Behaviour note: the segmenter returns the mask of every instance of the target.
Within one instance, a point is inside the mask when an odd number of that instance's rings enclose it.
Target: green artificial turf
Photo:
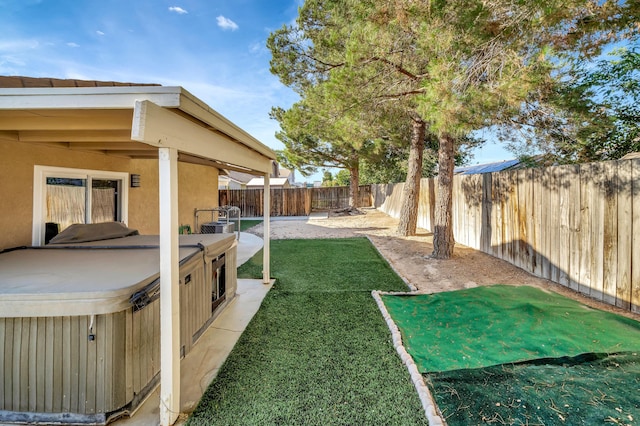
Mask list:
[[[384,295],[383,300],[392,318],[401,331],[404,344],[422,373],[485,367],[543,358],[572,357],[587,353],[615,353],[625,351],[640,351],[640,322],[615,314],[590,308],[583,304],[558,294],[527,286],[494,285],[463,290],[433,294],[404,296]]]
[[[279,240],[271,242],[272,274],[277,280],[258,312],[242,335],[217,376],[206,391],[197,408],[188,421],[189,425],[428,425],[417,394],[406,370],[393,347],[389,331],[370,293],[371,289],[394,290],[407,290],[405,285],[366,239],[335,240]],[[260,277],[262,254],[258,254],[241,268],[238,275]]]
[[[640,323],[622,316],[593,309],[560,295],[525,286],[518,287],[497,285],[429,295],[383,296],[384,303],[400,330],[406,347],[430,386],[437,405],[450,426],[489,424],[518,425],[568,425],[635,424],[640,417]]]
[[[344,239],[271,240],[271,276],[277,280],[274,288],[294,292],[320,291],[324,292],[365,291],[377,290],[392,291],[408,291],[407,287],[366,238]],[[260,278],[262,271],[262,253],[260,252],[238,269],[238,278]]]

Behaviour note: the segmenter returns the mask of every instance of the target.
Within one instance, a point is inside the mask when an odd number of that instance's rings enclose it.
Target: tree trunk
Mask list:
[[[454,154],[454,137],[448,134],[439,137],[437,191],[433,235],[433,243],[434,249],[432,257],[439,259],[448,259],[452,256],[455,243],[452,226],[452,193],[453,173],[455,161]]]
[[[426,124],[423,120],[417,119],[413,119],[411,141],[409,158],[407,176],[402,195],[402,203],[400,215],[400,220],[398,225],[397,234],[403,236],[410,236],[416,234],[420,185],[420,181],[422,173],[422,160],[424,148],[424,141],[426,128]]]
[[[358,205],[359,195],[359,162],[357,158],[350,166],[349,170],[350,174],[349,199],[349,206],[351,209],[355,209],[360,206]]]

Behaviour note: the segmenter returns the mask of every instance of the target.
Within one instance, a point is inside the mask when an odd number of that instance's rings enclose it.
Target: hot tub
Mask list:
[[[105,424],[118,417],[132,413],[159,382],[160,357],[159,253],[157,236],[136,235],[117,239],[61,245],[54,248],[27,248],[0,254],[0,373],[0,422],[57,424]],[[236,242],[233,234],[180,235],[180,309],[181,356],[184,356],[236,292]]]

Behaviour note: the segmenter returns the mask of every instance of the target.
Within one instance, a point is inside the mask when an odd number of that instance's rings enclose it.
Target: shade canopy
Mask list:
[[[141,84],[17,77],[0,77],[0,139],[28,144],[40,144],[135,159],[158,158],[158,147],[178,148],[178,161],[215,166],[220,169],[264,173],[271,172],[271,161],[276,159],[276,153],[183,88]]]

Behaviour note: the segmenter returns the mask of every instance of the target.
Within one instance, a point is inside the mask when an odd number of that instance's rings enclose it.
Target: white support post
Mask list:
[[[160,251],[160,318],[161,348],[160,399],[160,425],[165,426],[172,425],[177,419],[180,412],[180,338],[179,285],[178,201],[178,177],[177,162],[178,154],[176,148],[158,148],[159,164]]]
[[[263,259],[263,284],[270,284],[270,209],[271,205],[270,194],[270,174],[266,173],[264,176],[264,197],[263,215],[264,221],[263,228],[264,232]]]

